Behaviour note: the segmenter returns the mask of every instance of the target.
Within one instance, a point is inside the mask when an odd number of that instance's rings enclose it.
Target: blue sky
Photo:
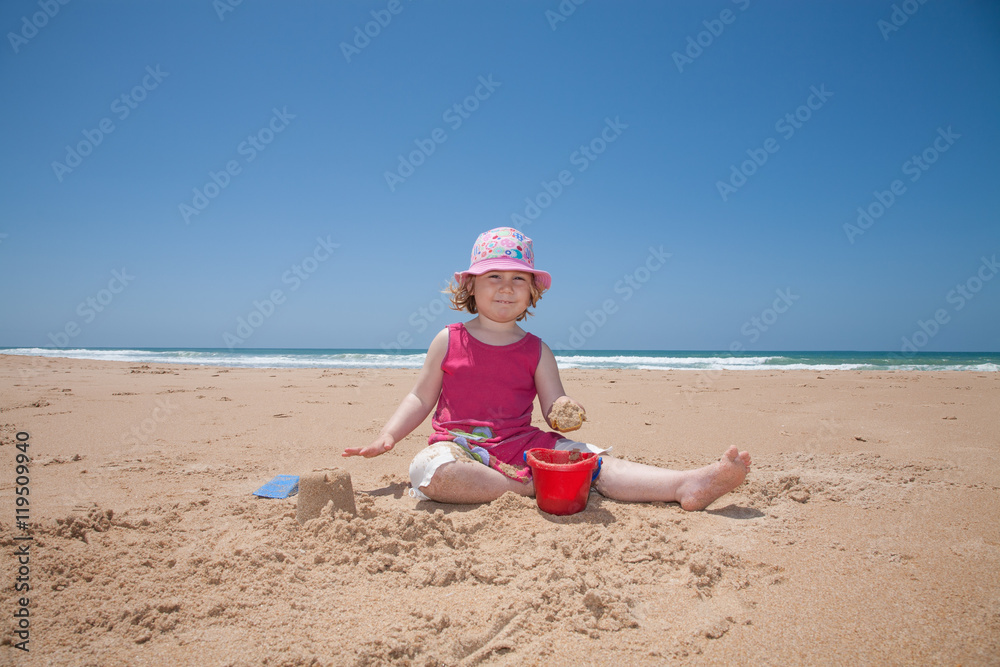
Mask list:
[[[10,0],[0,5],[0,77],[4,94],[0,175],[0,347],[390,347],[425,347],[435,331],[464,316],[441,307],[443,281],[465,267],[477,234],[515,221],[534,239],[538,265],[553,274],[553,285],[526,326],[555,347],[604,349],[900,350],[904,337],[922,351],[1000,351],[1000,280],[992,258],[1000,253],[1000,9],[988,2],[766,2],[754,0],[687,2],[279,2]]]

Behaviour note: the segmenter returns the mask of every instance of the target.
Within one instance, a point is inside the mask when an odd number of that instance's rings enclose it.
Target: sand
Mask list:
[[[588,422],[573,437],[608,446],[622,458],[672,467],[703,466],[733,443],[752,452],[755,464],[746,483],[702,512],[687,513],[674,504],[628,505],[592,495],[586,511],[566,518],[541,514],[532,500],[508,495],[482,507],[418,503],[407,495],[409,460],[430,435],[428,422],[389,453],[372,460],[339,457],[344,446],[368,444],[416,378],[413,370],[230,369],[0,356],[0,502],[2,663],[49,665],[412,665],[913,664],[998,664],[1000,653],[1000,374],[967,372],[732,372],[564,371],[566,390],[587,408]],[[277,474],[305,475],[334,468],[351,474],[356,515],[328,503],[325,515],[299,524],[296,499],[259,499],[250,493]],[[30,654],[13,649],[17,536],[27,534],[14,525],[15,435],[30,433]]]
[[[301,525],[325,515],[334,516],[336,512],[344,512],[352,517],[357,516],[357,507],[350,473],[340,468],[327,471],[312,472],[301,475],[296,500],[296,519]]]
[[[586,413],[577,405],[564,398],[557,400],[552,406],[549,411],[548,418],[549,423],[553,429],[564,433],[574,431],[580,429],[586,419]]]

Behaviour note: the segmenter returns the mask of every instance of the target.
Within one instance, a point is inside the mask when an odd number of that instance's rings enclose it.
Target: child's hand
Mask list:
[[[551,427],[558,431],[567,432],[577,430],[582,426],[582,422],[587,420],[584,408],[578,402],[571,398],[564,395],[557,399],[553,404],[546,418]]]
[[[371,458],[380,455],[393,449],[395,444],[392,436],[386,434],[381,435],[367,447],[359,448],[345,448],[342,456],[346,457],[353,456],[362,456],[366,458]]]

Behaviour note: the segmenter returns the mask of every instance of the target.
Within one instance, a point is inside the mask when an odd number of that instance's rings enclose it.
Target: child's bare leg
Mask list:
[[[435,501],[444,503],[471,504],[491,502],[508,491],[531,497],[535,495],[532,483],[522,483],[509,478],[489,467],[473,461],[453,461],[442,465],[435,471],[428,485],[420,487],[421,491]]]
[[[686,471],[677,471],[605,457],[596,487],[599,492],[609,498],[624,501],[647,502],[653,501],[678,502],[684,510],[702,510],[718,498],[739,486],[745,478],[751,462],[749,452],[739,452],[736,446],[731,446],[718,461],[702,468]]]

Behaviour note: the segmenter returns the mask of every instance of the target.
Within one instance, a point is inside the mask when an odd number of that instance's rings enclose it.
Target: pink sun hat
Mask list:
[[[534,257],[532,240],[514,228],[508,227],[499,227],[480,234],[473,247],[469,270],[455,273],[455,280],[460,286],[467,275],[477,276],[492,271],[520,271],[533,273],[540,290],[548,289],[551,285],[551,277],[549,273],[534,268]]]

